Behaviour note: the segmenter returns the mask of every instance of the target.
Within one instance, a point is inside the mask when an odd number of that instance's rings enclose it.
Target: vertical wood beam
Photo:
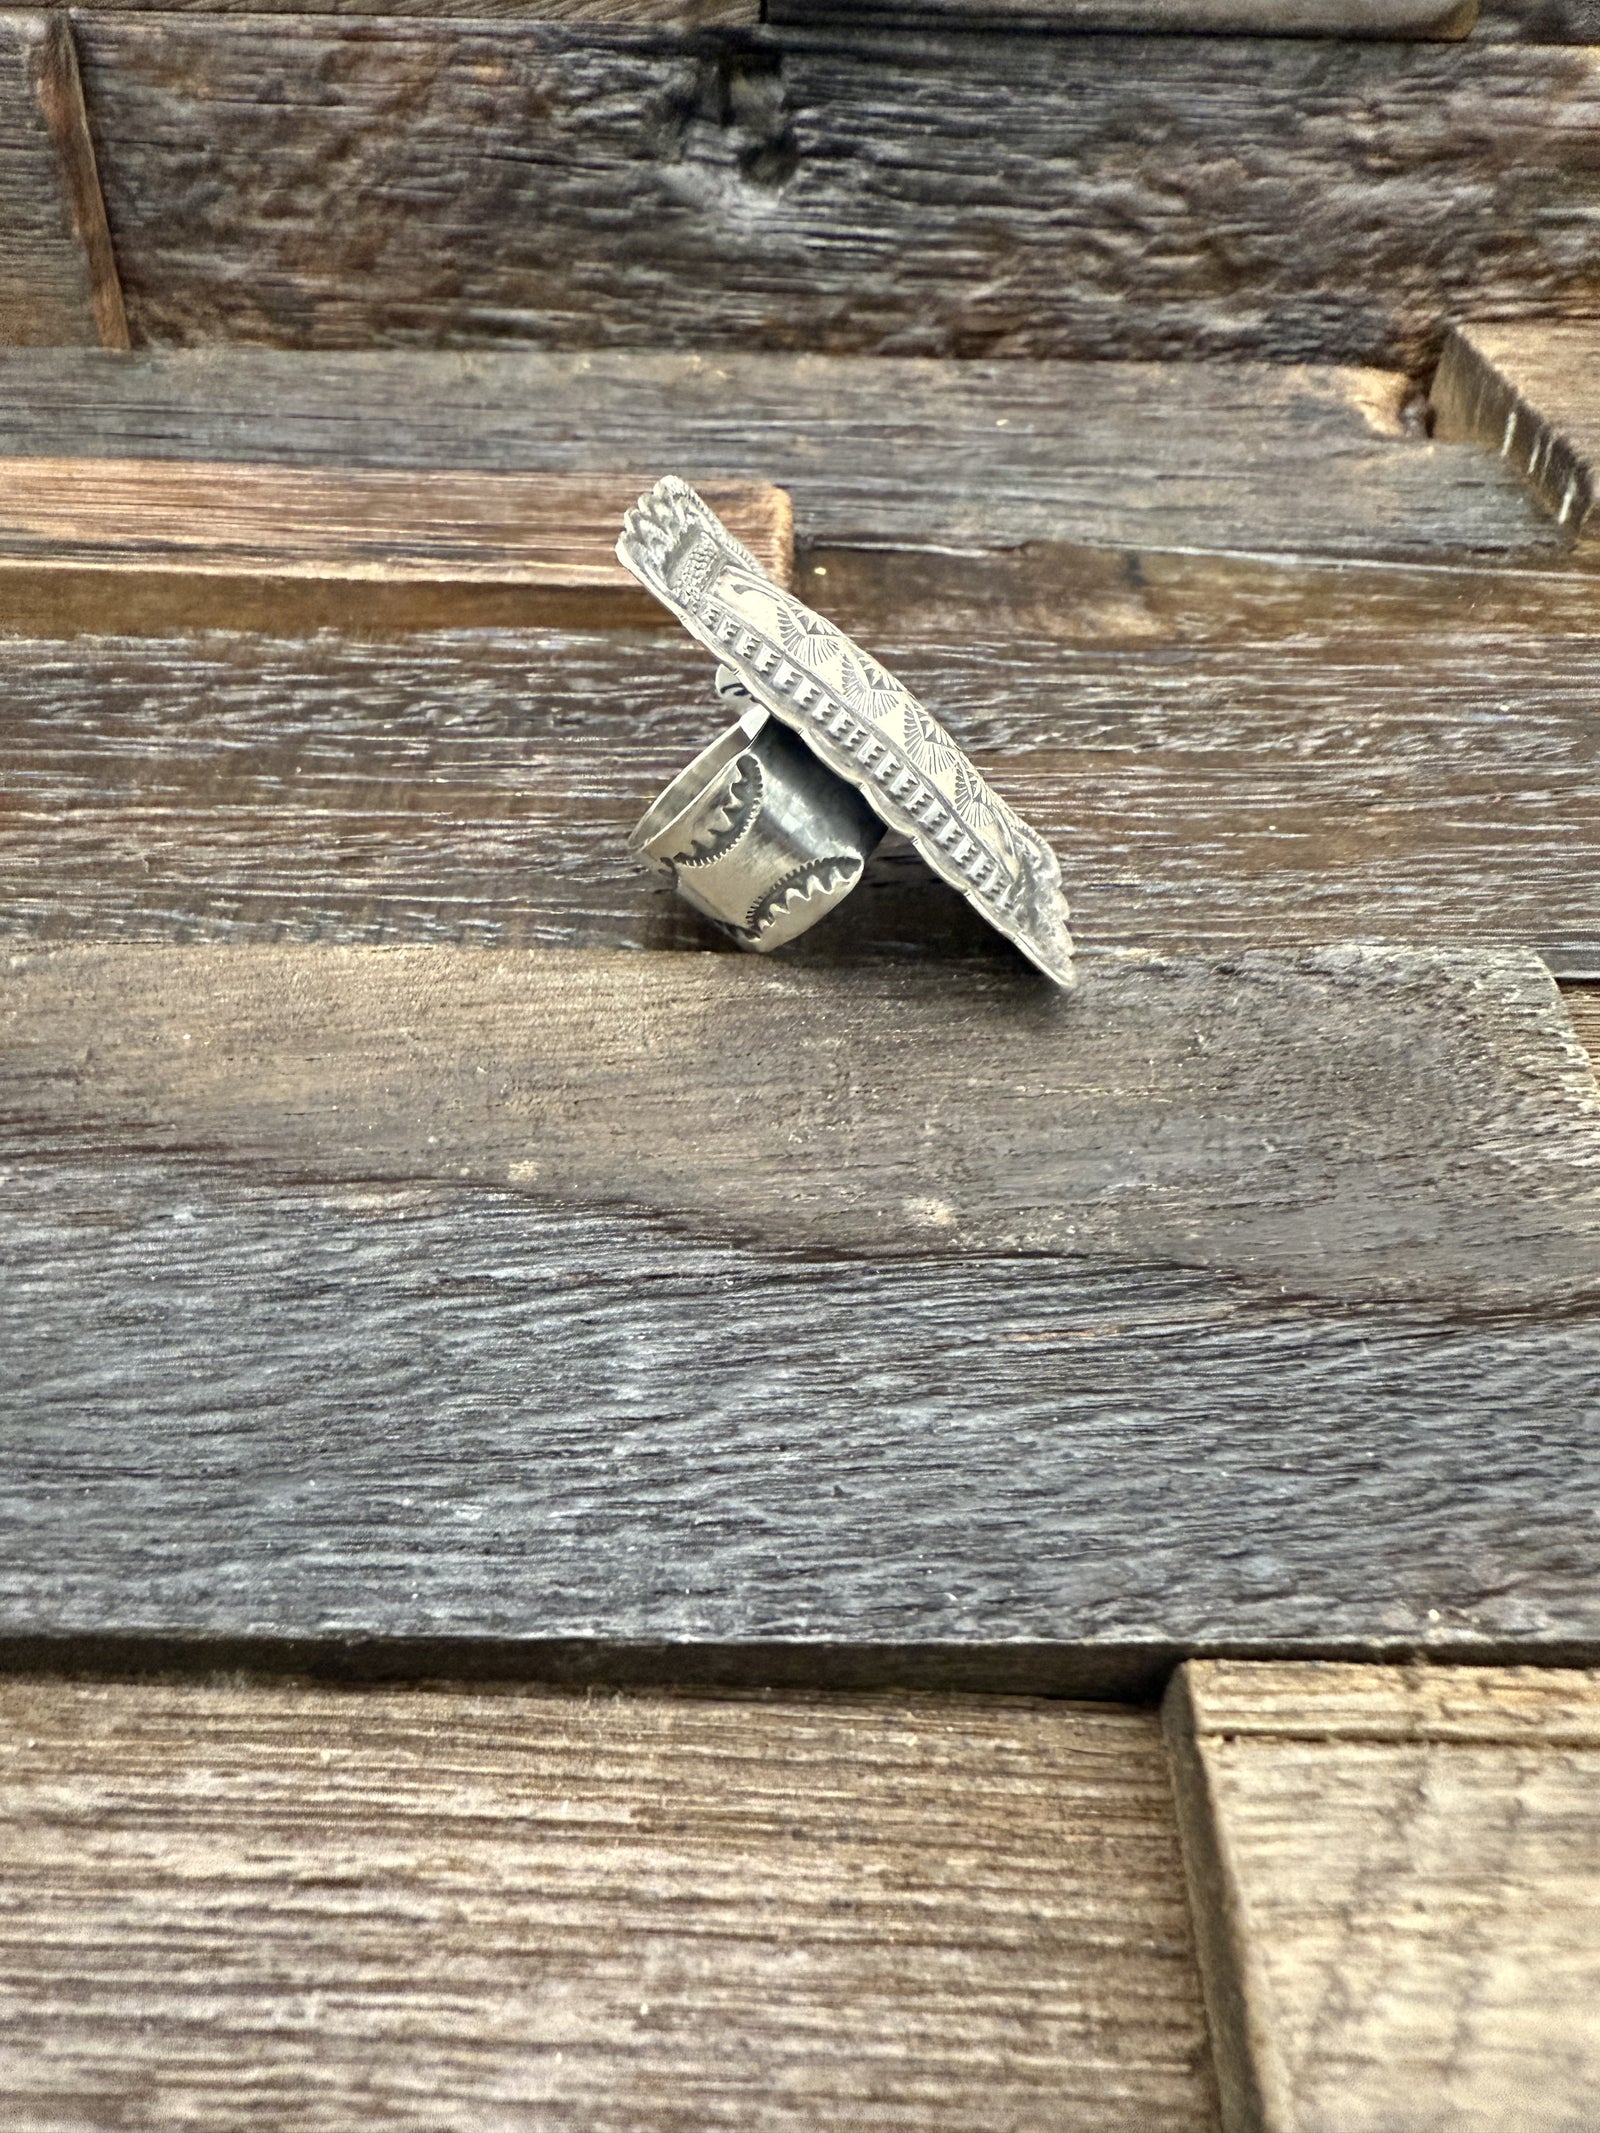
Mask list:
[[[97,344],[116,349],[130,346],[117,266],[104,207],[71,26],[65,12],[0,12],[0,344],[35,346]]]

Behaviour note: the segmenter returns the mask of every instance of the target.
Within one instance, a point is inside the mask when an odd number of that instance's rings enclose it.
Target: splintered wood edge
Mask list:
[[[29,64],[36,96],[53,142],[74,233],[82,248],[88,275],[90,302],[102,347],[126,352],[131,345],[118,267],[108,224],[70,17],[58,10],[43,18],[43,33],[30,52]]]
[[[1444,348],[1431,396],[1436,438],[1447,442],[1472,441],[1499,454],[1523,476],[1561,528],[1575,538],[1592,518],[1600,480],[1600,324],[1591,328],[1456,326]]]
[[[1220,2104],[1223,2133],[1289,2133],[1287,2076],[1273,2049],[1266,1994],[1245,1912],[1244,1890],[1217,1805],[1197,1722],[1191,1684],[1192,1664],[1178,1668],[1163,1699],[1162,1714],[1186,1882]]]
[[[52,571],[382,583],[438,583],[636,591],[613,552],[617,530],[649,475],[283,466],[209,461],[25,456],[0,459],[0,574]],[[787,492],[767,482],[708,483],[712,504],[772,577],[787,586],[793,575],[793,511]]]
[[[1315,1741],[1414,1742],[1600,1746],[1600,1670],[1301,1662],[1294,1663],[1196,1660],[1183,1669],[1182,1698],[1195,1739],[1245,1737]]]

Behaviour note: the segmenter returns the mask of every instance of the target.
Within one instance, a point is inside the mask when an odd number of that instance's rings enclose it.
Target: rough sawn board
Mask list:
[[[628,1665],[747,1678],[984,1679],[994,1686],[1146,1685],[1181,1648],[1592,1649],[1600,1633],[1592,1504],[1600,1476],[1600,1093],[1535,960],[1365,951],[1205,965],[1104,961],[1066,1001],[1021,971],[812,973],[742,958],[122,949],[17,956],[5,995],[7,1488],[0,1623],[17,1654],[80,1639],[290,1640],[309,1665],[385,1637],[388,1664]]]
[[[1199,1664],[1187,1666],[1168,1697],[1168,1717],[1228,2133],[1588,2133],[1600,2069],[1600,1675],[1565,1671]]]

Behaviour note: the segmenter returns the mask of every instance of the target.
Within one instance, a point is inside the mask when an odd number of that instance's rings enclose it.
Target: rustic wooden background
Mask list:
[[[0,2079],[8,2127],[782,2129],[1589,2133],[1600,2066],[1600,1088],[1600,66],[1593,0],[583,0],[171,6],[0,14],[0,1416]],[[664,470],[702,482],[768,563],[904,674],[1063,855],[1085,979],[1060,998],[891,841],[842,913],[770,963],[733,954],[624,853],[627,827],[717,724],[704,658],[620,578],[608,549],[623,504]]]

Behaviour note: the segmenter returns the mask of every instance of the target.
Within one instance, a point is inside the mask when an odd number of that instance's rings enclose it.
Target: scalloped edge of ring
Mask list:
[[[1074,984],[1067,906],[1056,854],[989,786],[957,742],[908,690],[840,630],[775,583],[687,482],[667,475],[627,514],[616,550],[619,562],[743,683],[751,698],[801,737],[826,767],[853,784],[886,826],[907,836],[923,860],[1060,987]]]

